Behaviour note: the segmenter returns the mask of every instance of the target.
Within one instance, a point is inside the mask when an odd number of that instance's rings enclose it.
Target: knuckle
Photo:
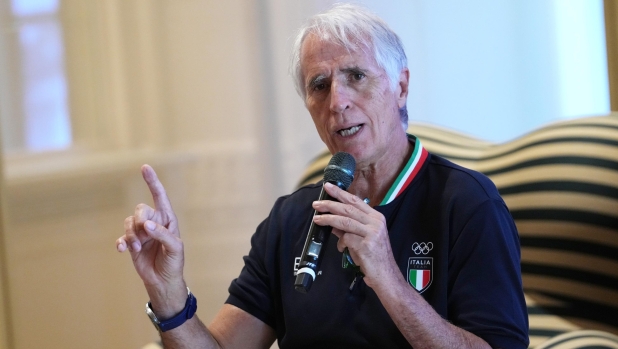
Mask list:
[[[136,212],[145,213],[147,213],[153,210],[150,206],[144,203],[141,203],[136,206]]]
[[[342,221],[342,223],[343,227],[347,229],[353,226],[353,220],[351,218],[347,217],[345,217]]]
[[[376,226],[380,231],[384,231],[387,230],[387,224],[383,216],[380,216],[377,221]]]
[[[355,211],[355,209],[351,206],[348,205],[344,206],[344,213],[347,215],[352,215]]]
[[[354,195],[349,195],[351,196],[350,201],[350,203],[354,204],[358,204],[362,202],[362,200],[358,197]]]
[[[129,236],[134,234],[134,217],[132,216],[130,216],[126,218],[124,222],[124,227],[126,235]]]
[[[135,221],[139,223],[143,223],[144,221],[148,219],[151,214],[152,210],[153,211],[151,207],[143,203],[141,203],[136,206],[135,213]]]
[[[388,231],[385,225],[383,225],[378,228],[377,229],[376,234],[378,238],[388,238]]]

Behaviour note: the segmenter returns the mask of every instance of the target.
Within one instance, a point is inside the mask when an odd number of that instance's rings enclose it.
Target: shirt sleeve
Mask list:
[[[225,303],[233,305],[243,310],[259,319],[274,329],[276,321],[274,307],[275,307],[273,287],[275,271],[275,258],[276,252],[273,250],[276,245],[273,241],[276,237],[276,232],[271,231],[276,224],[272,223],[276,219],[274,214],[277,204],[276,204],[268,218],[260,224],[251,239],[251,248],[249,254],[244,257],[244,266],[240,273],[239,277],[233,280],[228,290],[229,296]]]
[[[510,213],[502,200],[493,198],[483,202],[475,209],[451,247],[449,262],[449,281],[448,318],[456,325],[482,338],[494,348],[528,348],[528,315],[522,288],[520,261],[520,249],[518,233]]]

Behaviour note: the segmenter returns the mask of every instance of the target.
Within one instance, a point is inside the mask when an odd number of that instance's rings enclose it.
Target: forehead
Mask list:
[[[364,43],[358,43],[349,49],[340,44],[327,39],[323,39],[314,34],[309,34],[305,39],[301,47],[300,58],[301,71],[304,77],[313,70],[331,69],[333,65],[343,67],[347,65],[353,65],[368,69],[373,67],[378,68],[375,59],[371,53],[372,51],[368,45]]]

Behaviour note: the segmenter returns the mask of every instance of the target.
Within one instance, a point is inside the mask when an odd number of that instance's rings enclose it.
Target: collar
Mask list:
[[[427,150],[422,145],[420,140],[415,135],[408,134],[408,139],[414,143],[414,149],[408,161],[389,190],[380,204],[380,206],[388,204],[405,191],[405,190],[412,182],[416,177],[426,160],[428,155]]]

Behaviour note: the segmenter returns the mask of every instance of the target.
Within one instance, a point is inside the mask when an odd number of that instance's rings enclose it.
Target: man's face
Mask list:
[[[399,84],[392,91],[386,71],[379,67],[371,55],[359,49],[349,51],[339,45],[323,41],[311,33],[304,41],[301,51],[301,69],[306,95],[305,102],[321,138],[332,154],[343,150],[353,155],[360,167],[375,164],[388,152],[390,141],[400,138],[403,131],[398,110],[405,105],[407,95],[408,73],[407,69],[402,72]]]

